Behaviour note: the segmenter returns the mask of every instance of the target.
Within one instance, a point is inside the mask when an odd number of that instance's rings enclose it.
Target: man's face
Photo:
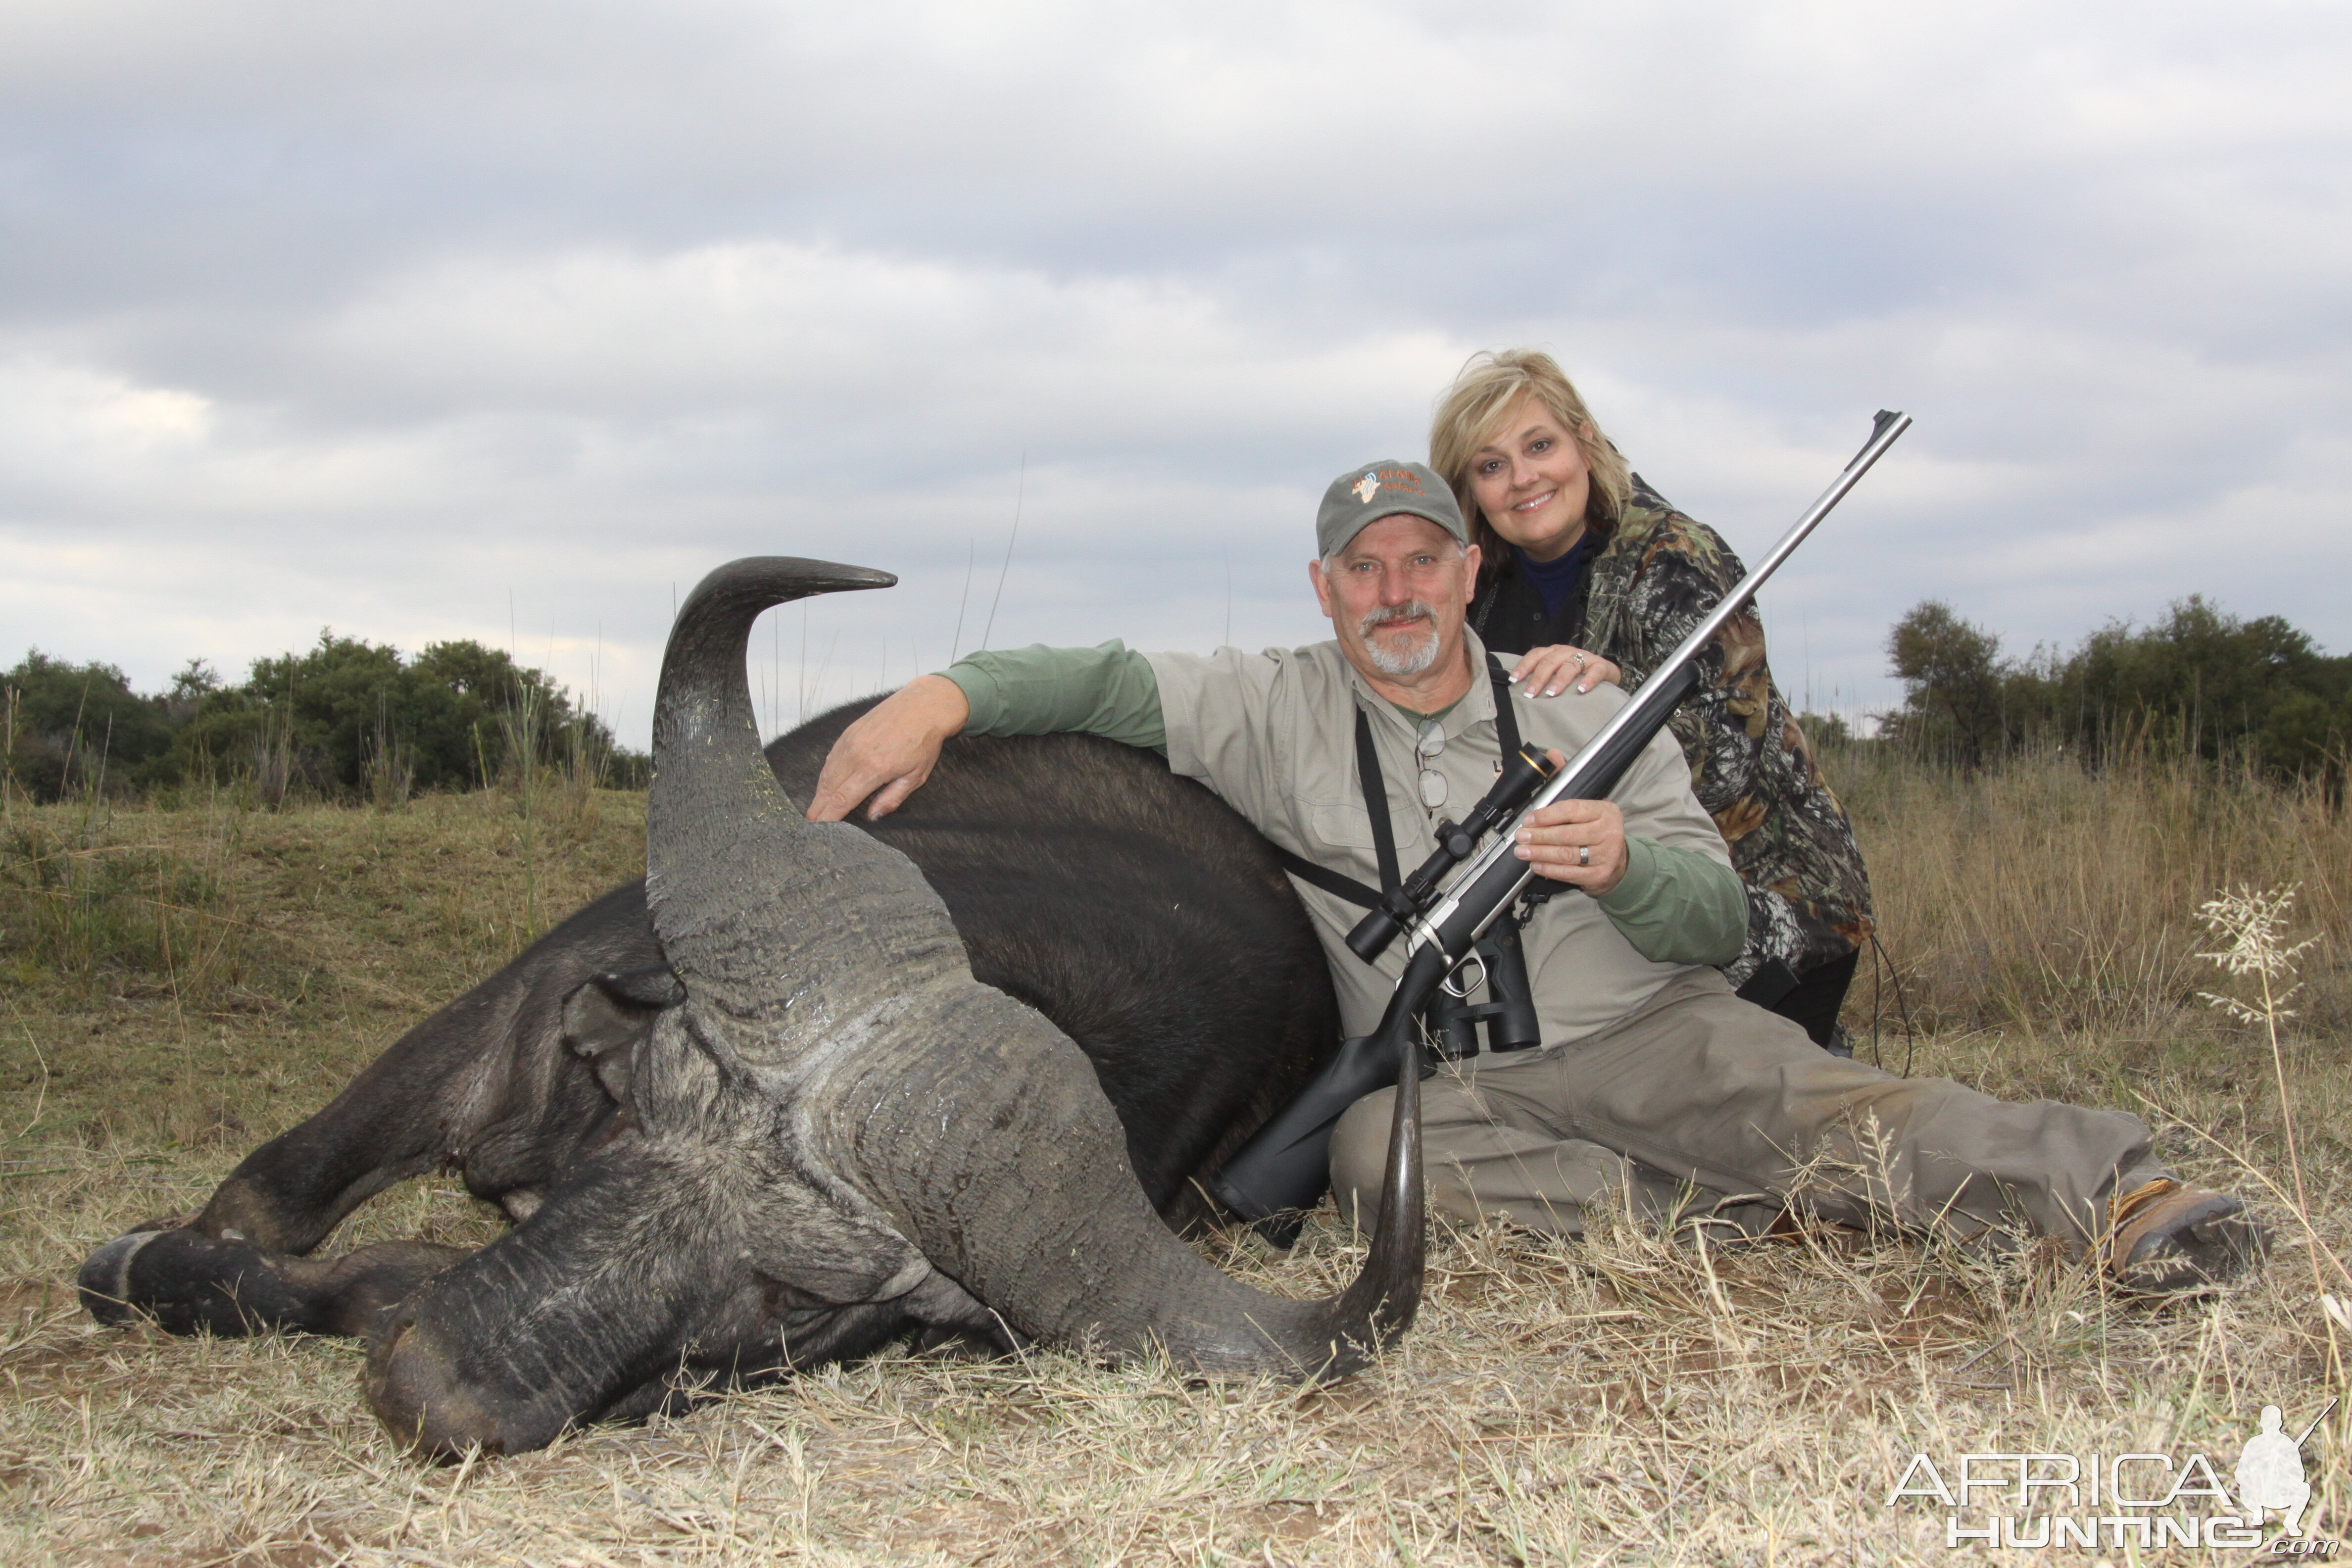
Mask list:
[[[1342,652],[1363,673],[1393,681],[1412,679],[1459,656],[1465,614],[1475,580],[1479,552],[1461,546],[1443,528],[1417,515],[1402,513],[1381,518],[1364,529],[1326,567],[1318,561],[1309,566],[1320,609],[1332,620]]]

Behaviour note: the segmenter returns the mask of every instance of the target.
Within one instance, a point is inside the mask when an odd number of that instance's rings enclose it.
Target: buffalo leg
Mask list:
[[[312,1118],[254,1150],[223,1183],[194,1223],[209,1236],[236,1235],[269,1250],[300,1254],[310,1250],[362,1203],[402,1181],[452,1164],[463,1169],[475,1191],[494,1198],[512,1189],[543,1185],[557,1166],[613,1108],[587,1067],[560,1047],[543,1053],[537,1103],[515,1104],[513,1062],[484,1059],[516,1050],[501,1036],[456,1028],[445,1013],[402,1037]],[[486,1133],[506,1131],[494,1169],[474,1170]]]
[[[569,1047],[563,1029],[565,999],[610,965],[626,969],[658,963],[658,952],[643,923],[641,886],[631,886],[592,905],[495,977],[407,1032],[310,1119],[253,1151],[222,1184],[194,1224],[210,1236],[239,1236],[270,1251],[307,1253],[362,1202],[401,1181],[446,1166],[459,1168],[474,1194],[495,1201],[541,1191],[615,1107],[595,1068]]]
[[[397,1182],[456,1161],[478,1194],[512,1199],[544,1185],[570,1155],[600,1129],[614,1128],[614,1106],[588,1066],[562,1047],[528,1052],[493,1020],[472,1016],[469,996],[404,1035],[319,1113],[247,1155],[188,1226],[143,1226],[97,1250],[77,1276],[82,1300],[98,1321],[112,1323],[144,1316],[170,1331],[232,1336],[275,1329],[365,1336],[382,1310],[465,1255],[467,1250],[420,1242],[389,1243],[324,1261],[302,1258],[360,1204]],[[485,1116],[485,1103],[506,1112]]]
[[[467,1249],[417,1241],[378,1244],[333,1259],[316,1260],[268,1252],[241,1240],[217,1238],[185,1227],[131,1232],[98,1250],[82,1265],[77,1281],[82,1304],[101,1323],[117,1324],[144,1316],[173,1333],[209,1332],[229,1338],[273,1329],[361,1337],[371,1334],[383,1313],[431,1278],[467,1257]]]

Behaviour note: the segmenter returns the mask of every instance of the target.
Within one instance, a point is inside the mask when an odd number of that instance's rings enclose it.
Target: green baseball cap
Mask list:
[[[1452,489],[1428,467],[1420,463],[1383,459],[1351,469],[1330,483],[1321,504],[1317,521],[1318,553],[1327,558],[1344,547],[1366,527],[1382,518],[1402,513],[1419,516],[1437,524],[1465,548],[1471,541]]]

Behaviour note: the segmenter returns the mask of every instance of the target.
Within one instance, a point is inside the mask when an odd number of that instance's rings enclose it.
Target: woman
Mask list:
[[[1636,689],[1746,571],[1717,532],[1675,510],[1629,469],[1553,359],[1540,352],[1516,350],[1474,355],[1441,400],[1432,428],[1430,466],[1452,484],[1486,559],[1469,619],[1491,650],[1524,654],[1513,679],[1543,696],[1611,680]],[[1731,619],[1699,658],[1701,681],[1670,722],[1693,767],[1695,792],[1721,830],[1749,895],[1748,949],[1725,973],[1744,996],[1799,1022],[1818,1044],[1850,1055],[1837,1029],[1838,1011],[1873,925],[1867,877],[1847,816],[1820,775],[1809,744],[1768,672],[1761,624],[1752,607]]]

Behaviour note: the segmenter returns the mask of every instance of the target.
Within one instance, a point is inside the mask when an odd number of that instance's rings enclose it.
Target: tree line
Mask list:
[[[415,656],[328,631],[311,650],[256,659],[243,682],[226,683],[203,660],[191,660],[161,693],[139,694],[118,667],[55,659],[35,650],[0,678],[0,769],[16,791],[42,801],[85,790],[139,792],[197,783],[248,783],[271,802],[298,788],[333,800],[478,788],[529,763],[629,788],[646,782],[649,760],[618,746],[605,725],[543,672],[472,640],[430,644]],[[2330,657],[2281,616],[2241,619],[2192,595],[2148,626],[2110,622],[2068,653],[2041,646],[2021,658],[2004,655],[1999,637],[1936,599],[1917,604],[1892,627],[1886,648],[1906,698],[1880,724],[1879,738],[1927,760],[1971,768],[2034,748],[2059,748],[2094,763],[2131,751],[2190,755],[2254,766],[2275,776],[2326,775],[2340,784],[2352,752],[2352,657]],[[1843,723],[1807,720],[1843,738]]]
[[[2133,751],[2189,755],[2255,767],[2279,777],[2325,775],[2340,784],[2352,745],[2352,656],[2329,657],[2305,633],[2277,616],[2242,619],[2193,595],[2146,626],[2113,621],[2067,653],[2042,646],[2021,658],[2006,657],[1996,634],[1964,619],[1943,600],[1924,601],[1898,620],[1886,643],[1894,671],[1906,689],[1903,706],[1884,717],[1880,734],[1925,757],[1970,768],[2033,748],[2059,748],[2095,763]]]
[[[411,658],[394,647],[326,632],[310,650],[256,659],[243,681],[227,683],[205,661],[193,658],[161,693],[137,693],[121,668],[102,662],[75,663],[32,651],[0,678],[0,764],[13,788],[37,801],[84,792],[140,793],[195,784],[249,784],[272,805],[297,790],[329,799],[404,799],[411,792],[477,789],[524,766],[560,769],[624,787],[643,784],[647,759],[617,746],[608,728],[547,674],[471,640],[431,644]]]

